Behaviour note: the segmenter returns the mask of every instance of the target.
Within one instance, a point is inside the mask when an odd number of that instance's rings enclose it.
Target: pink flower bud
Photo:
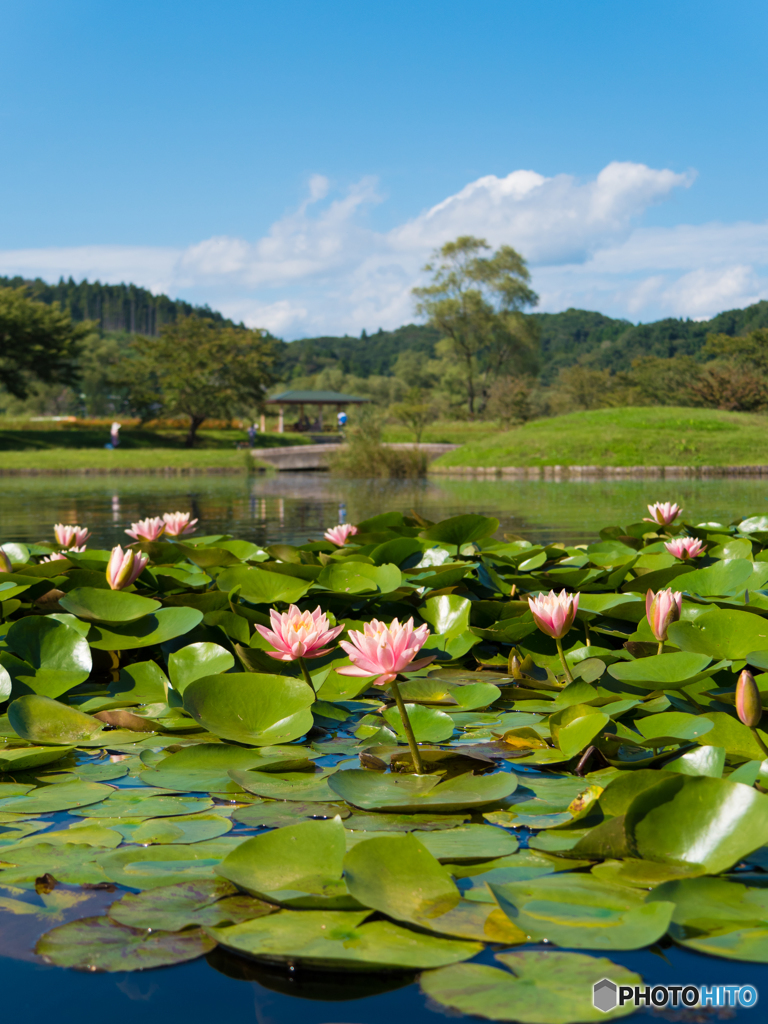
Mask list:
[[[351,524],[342,524],[325,531],[324,538],[334,544],[341,547],[345,545],[349,537],[354,535],[358,532],[357,527]]]
[[[679,559],[695,558],[703,551],[703,542],[697,538],[683,537],[672,540],[663,544],[667,551],[675,557]]]
[[[331,628],[327,618],[319,606],[312,612],[307,611],[301,612],[296,605],[291,605],[287,613],[278,614],[274,609],[269,612],[273,631],[261,625],[255,627],[258,631],[276,650],[267,652],[270,657],[283,661],[293,661],[299,658],[318,658],[330,652],[330,647],[325,646],[334,640],[343,631],[344,623]]]
[[[646,517],[643,521],[651,522],[661,526],[668,526],[682,513],[682,508],[676,504],[668,502],[660,503],[659,502],[647,506],[651,518]]]
[[[558,596],[553,590],[547,595],[541,594],[535,597],[528,597],[529,606],[536,624],[541,631],[553,638],[560,639],[568,632],[573,624],[578,608],[580,594],[569,594],[563,589]]]
[[[739,676],[736,688],[735,701],[736,711],[741,722],[751,728],[756,728],[760,723],[763,711],[760,693],[752,673],[745,668]]]
[[[130,549],[125,551],[118,544],[112,551],[107,566],[106,575],[110,588],[114,590],[122,590],[132,585],[144,569],[149,560],[148,556]]]
[[[414,630],[413,618],[401,625],[397,618],[388,626],[377,620],[365,623],[363,632],[349,630],[349,641],[340,641],[340,646],[345,650],[353,664],[349,666],[342,666],[337,670],[339,674],[351,676],[378,676],[373,681],[375,685],[383,686],[394,681],[399,673],[407,669],[414,670],[424,667],[433,661],[433,657],[424,658],[417,661],[413,660],[426,641],[429,634],[429,626],[423,625]]]
[[[656,594],[650,589],[646,595],[646,613],[651,630],[656,640],[660,643],[667,639],[667,631],[670,624],[680,619],[682,607],[682,593],[673,591],[669,588]]]

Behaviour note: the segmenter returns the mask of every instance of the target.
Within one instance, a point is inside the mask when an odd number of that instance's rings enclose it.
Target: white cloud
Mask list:
[[[399,325],[413,319],[412,290],[432,249],[463,233],[486,238],[491,245],[512,244],[528,258],[543,310],[555,311],[572,305],[644,321],[661,315],[703,317],[768,296],[768,224],[747,223],[645,228],[639,222],[650,206],[665,201],[675,190],[691,186],[696,175],[650,168],[641,164],[612,162],[587,182],[563,174],[548,178],[530,170],[517,170],[504,177],[484,176],[406,222],[384,232],[372,230],[366,223],[366,212],[382,201],[375,179],[365,178],[340,195],[333,195],[329,179],[317,174],[310,179],[306,197],[296,210],[276,221],[265,236],[254,241],[220,235],[184,248],[96,246],[0,252],[0,273],[56,278],[60,275],[114,282],[127,281],[208,304],[251,325],[262,325],[287,338],[319,333],[354,333]]]

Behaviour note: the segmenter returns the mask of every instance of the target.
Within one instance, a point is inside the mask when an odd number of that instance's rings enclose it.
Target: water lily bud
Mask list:
[[[513,648],[508,661],[508,673],[514,680],[519,680],[523,677],[522,662],[516,650]]]
[[[646,613],[651,630],[656,640],[660,643],[667,639],[667,631],[670,624],[680,619],[682,604],[682,593],[673,591],[669,588],[655,594],[651,589],[646,593]]]
[[[12,566],[10,561],[5,551],[0,548],[0,572],[8,573],[12,573]]]
[[[740,674],[737,684],[735,699],[737,713],[741,722],[751,728],[756,728],[762,717],[763,712],[760,694],[752,673],[745,668]]]

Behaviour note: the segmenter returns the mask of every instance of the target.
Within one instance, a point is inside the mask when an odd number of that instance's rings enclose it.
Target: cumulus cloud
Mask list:
[[[295,210],[275,222],[263,238],[252,240],[222,236],[202,240],[186,249],[102,246],[0,252],[0,273],[128,281],[208,304],[252,326],[264,326],[287,338],[319,333],[359,333],[362,328],[394,327],[413,319],[412,287],[420,280],[421,269],[433,248],[463,233],[484,237],[491,245],[512,244],[528,258],[543,310],[554,311],[576,305],[636,320],[664,315],[706,317],[724,308],[748,304],[768,294],[768,225],[751,223],[645,228],[640,221],[647,210],[679,189],[692,186],[696,176],[625,162],[611,162],[592,179],[583,182],[565,173],[548,178],[531,170],[516,170],[504,177],[485,175],[390,231],[375,231],[368,226],[366,212],[383,201],[376,180],[366,177],[342,194],[334,194],[329,180],[320,174],[311,177],[304,199]]]

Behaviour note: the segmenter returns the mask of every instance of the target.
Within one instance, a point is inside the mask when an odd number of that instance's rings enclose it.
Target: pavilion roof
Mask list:
[[[266,400],[267,404],[339,404],[362,403],[370,401],[369,398],[356,396],[328,390],[289,390],[273,396]]]

